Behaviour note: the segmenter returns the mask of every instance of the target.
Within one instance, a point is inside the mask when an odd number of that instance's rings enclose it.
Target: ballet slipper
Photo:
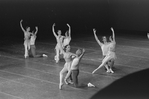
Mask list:
[[[25,58],[28,58],[28,55],[24,55]]]
[[[90,83],[88,83],[87,86],[90,87],[94,87],[96,86]]]
[[[91,73],[94,74],[97,70],[96,69]]]
[[[110,70],[105,71],[108,73],[110,73]]]
[[[49,57],[45,54],[43,54],[43,57]]]
[[[110,73],[114,73],[115,72],[111,69],[110,68]]]
[[[64,80],[65,84],[69,85],[67,84],[69,84],[65,78]]]
[[[62,90],[63,83],[61,84],[59,84],[59,89]]]
[[[75,84],[70,80],[69,79],[68,84]]]

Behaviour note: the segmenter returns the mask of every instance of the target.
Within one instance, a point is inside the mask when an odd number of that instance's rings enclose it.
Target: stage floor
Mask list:
[[[75,41],[72,37],[71,46],[71,51],[74,52],[79,48],[85,48],[86,52],[80,64],[79,84],[83,85],[90,82],[96,86],[96,88],[91,88],[85,87],[79,88],[75,88],[68,85],[64,85],[62,90],[58,90],[59,78],[59,73],[62,68],[64,64],[64,60],[62,60],[58,63],[55,63],[54,58],[55,53],[54,48],[56,44],[55,40],[38,41],[38,37],[36,42],[37,54],[44,53],[48,55],[48,58],[32,58],[24,59],[24,51],[23,40],[19,42],[14,40],[13,41],[7,40],[1,41],[0,52],[0,99],[90,99],[94,94],[107,87],[112,83],[121,78],[129,74],[149,68],[148,63],[149,65],[149,41],[146,37],[146,39],[132,39],[134,38],[129,39],[120,37],[116,37],[117,46],[116,47],[117,60],[116,60],[114,68],[115,74],[106,73],[103,67],[95,74],[90,73],[101,64],[102,55],[100,47],[95,40],[93,36],[91,37],[87,37],[75,39]]]

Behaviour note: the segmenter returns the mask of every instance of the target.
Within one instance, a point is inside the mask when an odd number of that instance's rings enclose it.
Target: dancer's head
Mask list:
[[[104,43],[107,43],[107,39],[106,36],[103,36],[102,38]]]
[[[26,31],[29,32],[30,31],[30,27],[26,27]]]
[[[76,53],[79,57],[82,53],[81,49],[78,49],[76,52]]]
[[[58,30],[57,34],[58,32],[58,35],[61,35],[62,31],[61,33],[61,30]]]
[[[69,52],[70,50],[70,45],[67,45],[66,48],[66,52]]]

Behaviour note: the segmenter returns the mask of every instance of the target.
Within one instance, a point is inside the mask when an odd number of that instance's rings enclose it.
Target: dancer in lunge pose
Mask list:
[[[66,50],[65,52],[62,48],[63,58],[65,59],[65,63],[63,68],[60,72],[60,74],[59,72],[60,78],[59,89],[62,89],[63,84],[63,80],[64,76],[63,78],[65,72],[66,73],[69,72],[67,71],[71,69],[70,68],[72,61],[72,57],[78,56],[75,54],[70,52],[70,45],[68,45],[66,46]]]
[[[70,28],[68,29],[70,30],[66,31],[65,36],[63,42],[63,47],[64,47],[70,44],[71,38],[71,28],[69,24],[66,25]]]
[[[20,21],[20,26],[22,30],[24,33],[24,44],[25,52],[24,56],[26,59],[29,55],[28,52],[30,48],[30,37],[32,33],[30,31],[30,27],[26,27],[26,31],[23,27],[22,24],[23,20]]]
[[[43,55],[36,54],[36,50],[35,41],[37,36],[36,36],[38,31],[38,27],[34,27],[36,28],[36,31],[35,32],[31,34],[30,43],[30,47],[32,56],[36,58],[39,57],[47,57],[47,55],[45,54],[41,54]]]
[[[114,64],[115,58],[116,60],[115,48],[116,44],[115,39],[115,34],[113,28],[111,28],[113,36],[112,35],[113,39],[110,37],[110,43],[108,43],[108,47],[107,52],[105,57],[102,61],[102,64],[96,69],[91,73],[94,73],[103,66],[105,66],[107,70],[107,72],[115,73],[114,72],[112,69],[112,68]],[[99,40],[98,41],[96,34],[95,37],[97,39],[98,43],[100,43],[101,44]],[[102,46],[104,45],[101,45],[102,50],[103,49]],[[108,62],[108,66],[107,64]],[[95,32],[94,33],[95,35]]]
[[[57,34],[58,32],[58,35],[56,34],[54,29],[55,23],[54,23],[52,27],[52,30],[57,42],[56,47],[55,45],[56,54],[54,58],[57,64],[59,61],[59,55],[62,54],[62,48],[63,50],[62,42],[64,38],[65,37],[60,34],[62,34],[61,30],[58,30]]]
[[[67,80],[72,74],[72,77],[73,83],[75,87],[78,87],[78,82],[79,68],[79,64],[85,52],[85,50],[84,48],[81,52],[81,49],[79,49],[76,51],[76,55],[78,56],[74,57],[74,58],[71,64],[71,66],[64,80],[66,84],[68,84]]]

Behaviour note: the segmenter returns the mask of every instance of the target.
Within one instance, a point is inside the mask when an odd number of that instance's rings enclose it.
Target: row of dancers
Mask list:
[[[56,63],[58,63],[60,59],[59,57],[61,53],[62,54],[65,61],[64,67],[63,68],[60,72],[59,74],[60,78],[59,89],[62,89],[62,87],[64,84],[63,82],[65,82],[65,84],[72,84],[75,86],[73,87],[79,87],[78,81],[79,69],[79,64],[82,58],[85,53],[85,49],[77,49],[75,53],[70,52],[71,46],[70,48],[71,36],[71,28],[69,24],[67,24],[68,28],[69,28],[68,31],[65,32],[65,36],[63,36],[61,30],[58,30],[56,34],[54,27],[56,26],[55,23],[52,26],[52,31],[54,36],[55,36],[57,43],[55,47],[55,50],[56,54],[54,57]],[[115,34],[113,28],[111,28],[112,34],[113,35],[109,37],[109,43],[105,36],[102,37],[103,41],[103,43],[99,40],[96,33],[96,29],[93,29],[93,31],[95,39],[101,48],[103,56],[102,64],[91,73],[93,74],[99,69],[104,66],[107,72],[110,73],[114,73],[114,71],[112,69],[113,66],[116,58],[115,49],[116,43],[115,38]],[[36,54],[36,49],[35,44],[36,36],[38,31],[38,27],[34,27],[36,28],[36,30],[31,32],[29,27],[28,26],[25,30],[22,25],[23,20],[20,21],[20,26],[22,30],[24,33],[24,44],[25,52],[24,57],[27,58],[29,57],[29,51],[31,51],[32,56],[35,57],[49,57],[45,54],[39,55]],[[90,83],[89,82],[89,86],[95,86]],[[65,77],[64,79],[64,76],[65,73],[67,73]]]

